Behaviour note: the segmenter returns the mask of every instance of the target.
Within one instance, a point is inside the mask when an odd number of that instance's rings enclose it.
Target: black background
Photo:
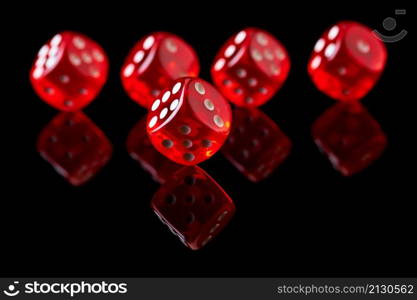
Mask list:
[[[263,1],[235,3],[195,2],[185,4],[143,3],[92,4],[72,2],[62,3],[37,3],[36,7],[10,10],[12,19],[3,29],[10,34],[7,44],[11,54],[2,59],[12,67],[4,67],[2,74],[13,81],[3,86],[2,108],[3,136],[3,166],[0,229],[1,241],[0,274],[11,276],[363,276],[395,276],[415,274],[415,221],[413,175],[408,175],[413,157],[406,153],[415,134],[408,134],[413,122],[406,114],[413,99],[410,83],[406,81],[411,64],[405,52],[411,46],[412,32],[401,42],[388,45],[388,62],[381,80],[363,101],[389,138],[389,145],[382,157],[368,169],[350,178],[342,177],[319,152],[310,137],[310,126],[319,115],[335,102],[315,89],[306,72],[306,64],[315,42],[325,29],[339,20],[350,19],[361,22],[386,34],[382,26],[383,19],[391,15],[397,19],[396,33],[408,26],[411,14],[395,17],[394,9],[408,7],[374,5],[370,8],[350,3],[306,7],[302,4],[286,7]],[[247,26],[258,26],[271,32],[285,45],[291,57],[292,67],[287,82],[277,95],[261,109],[271,117],[293,141],[293,151],[285,163],[269,178],[259,184],[249,183],[220,153],[201,165],[233,198],[237,206],[236,216],[222,234],[205,248],[195,252],[186,248],[160,223],[149,207],[150,199],[159,186],[126,152],[125,140],[130,130],[146,112],[125,95],[120,83],[119,72],[125,56],[136,41],[152,31],[165,30],[180,35],[195,48],[200,58],[202,69],[201,77],[209,80],[209,67],[219,47],[232,35]],[[108,53],[111,64],[110,79],[99,96],[84,112],[104,131],[114,145],[114,155],[106,167],[93,179],[82,187],[72,187],[36,152],[35,143],[39,132],[58,113],[38,99],[30,86],[28,72],[38,50],[48,39],[61,30],[73,30],[82,32],[99,42]]]

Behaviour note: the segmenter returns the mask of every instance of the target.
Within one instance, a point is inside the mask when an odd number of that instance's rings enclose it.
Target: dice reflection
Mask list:
[[[151,174],[152,178],[157,182],[161,183],[165,183],[167,179],[171,177],[174,173],[184,166],[177,164],[164,156],[154,148],[150,141],[146,131],[146,116],[139,120],[129,133],[126,143],[127,150],[130,156],[138,162],[144,170]]]
[[[173,175],[155,194],[151,202],[151,206],[153,210],[162,222],[167,225],[170,230],[190,249],[197,250],[203,247],[216,236],[221,232],[223,228],[227,225],[234,214],[235,210],[235,206],[232,200],[216,181],[200,168],[196,166],[184,167]]]
[[[274,121],[261,111],[255,108],[236,108],[233,113],[233,120],[232,129],[228,139],[222,149],[224,155],[238,170],[250,180],[254,182],[258,182],[270,176],[275,169],[284,162],[291,151],[292,146],[292,142],[283,132]]]
[[[312,134],[315,142],[319,148],[329,159],[335,169],[345,176],[350,176],[363,170],[373,163],[376,159],[380,157],[387,144],[387,139],[378,122],[371,116],[363,105],[356,103],[339,103],[332,106],[319,117],[312,126]]]
[[[109,160],[112,154],[112,145],[103,132],[82,112],[63,112],[54,117],[41,132],[38,137],[37,144],[37,149],[41,156],[53,166],[57,172],[65,178],[71,185],[78,186],[84,184],[97,174]]]

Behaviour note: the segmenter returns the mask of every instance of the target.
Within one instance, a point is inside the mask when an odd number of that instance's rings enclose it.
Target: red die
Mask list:
[[[221,149],[226,158],[251,181],[257,182],[267,177],[286,159],[290,152],[292,144],[288,137],[282,132],[275,122],[259,110],[255,108],[248,109],[244,108],[239,108],[234,110],[233,115],[233,124],[231,132],[225,144]]]
[[[194,250],[200,249],[223,229],[225,225],[229,222],[235,211],[235,206],[232,200],[220,186],[217,182],[201,169],[197,167],[185,167],[179,171],[164,185],[157,191],[152,200],[151,205],[154,211],[163,223],[167,225],[173,233],[177,235],[185,245]]]
[[[136,44],[127,57],[121,71],[121,77],[123,86],[131,98],[143,107],[148,108],[157,95],[158,96],[161,90],[172,84],[173,80],[188,76],[193,77],[198,76],[200,67],[198,58],[192,47],[179,37],[170,33],[160,32],[156,32],[145,37]]]
[[[315,142],[321,151],[327,155],[334,167],[344,175],[349,176],[361,171],[368,166],[381,155],[387,144],[387,140],[385,135],[377,121],[373,119],[363,106],[357,102],[351,103],[340,103],[336,104],[323,113],[316,121],[312,128],[312,134]]]
[[[225,97],[238,106],[260,106],[270,99],[280,89],[287,77],[290,67],[290,60],[286,50],[283,45],[270,34],[263,30],[255,28],[248,28],[241,31],[226,42],[217,55],[211,70],[213,81]]]
[[[149,172],[154,180],[160,183],[164,183],[170,177],[183,166],[176,163],[167,158],[155,149],[150,141],[146,131],[146,117],[139,120],[139,121],[130,132],[126,143],[127,149],[131,157],[139,162],[143,169]]]
[[[73,185],[77,186],[86,182],[93,176],[98,173],[103,166],[107,163],[111,156],[112,152],[112,148],[111,144],[102,131],[85,115],[81,112],[62,112],[55,117],[43,130],[38,137],[37,146],[38,151],[44,159],[48,161],[57,171]]]
[[[308,65],[308,71],[313,81],[319,90],[331,97],[337,100],[347,101],[358,100],[365,96],[372,88],[375,84],[383,71],[386,61],[387,54],[385,46],[368,27],[355,22],[348,21],[340,22],[329,29],[324,34],[317,42]]]
[[[231,111],[230,106],[218,91],[208,83],[198,78],[183,78],[178,80],[168,89],[161,93],[161,97],[154,101],[148,113],[148,123],[147,130],[151,141],[155,148],[167,157],[178,163],[186,165],[194,165],[207,159],[217,152],[222,145],[229,134],[231,123]]]
[[[108,59],[103,49],[95,42],[89,38],[79,33],[66,31],[56,35],[46,44],[39,51],[38,56],[30,72],[30,77],[33,87],[40,97],[48,104],[60,110],[67,111],[75,111],[81,109],[90,103],[98,94],[106,81],[108,72]]]

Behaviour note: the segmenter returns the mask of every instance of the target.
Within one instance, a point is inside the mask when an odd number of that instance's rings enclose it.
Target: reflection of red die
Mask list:
[[[86,182],[93,176],[98,173],[111,157],[112,151],[112,147],[110,142],[101,130],[85,115],[81,112],[62,112],[55,117],[42,131],[38,137],[37,146],[38,151],[44,159],[48,161],[57,171],[73,185],[77,186]]]
[[[361,171],[368,166],[381,155],[387,144],[387,140],[385,135],[377,121],[373,118],[361,104],[356,102],[352,103],[339,103],[334,105],[322,114],[313,125],[312,130],[312,134],[315,142],[323,153],[327,155],[334,167],[344,175],[349,176]]]
[[[199,78],[183,78],[174,82],[172,86],[161,93],[160,98],[154,100],[148,112],[148,118],[147,131],[151,141],[157,150],[170,159],[178,163],[186,165],[195,165],[209,158],[217,152],[223,144],[229,133],[232,119],[230,105],[216,89],[210,84]]]
[[[233,124],[231,132],[225,144],[222,149],[223,153],[229,161],[251,181],[257,182],[267,177],[286,159],[290,152],[292,144],[290,140],[281,130],[275,122],[262,112],[255,108],[248,109],[244,108],[239,108],[234,110],[233,115]]]
[[[188,76],[193,77],[198,76],[199,70],[199,61],[195,52],[192,47],[179,37],[173,34],[164,32],[155,32],[145,37],[138,42],[130,52],[127,57],[121,71],[121,77],[123,85],[126,91],[131,98],[143,107],[148,108],[150,104],[161,91],[171,84],[175,80],[179,78]]]
[[[385,66],[387,55],[385,45],[376,36],[371,29],[359,23],[348,21],[338,23],[325,32],[320,39],[316,43],[308,65],[308,71],[312,80],[318,89],[334,99],[343,101],[358,100],[365,96],[372,88],[379,78]]]
[[[67,111],[75,111],[81,109],[90,103],[97,95],[106,81],[108,70],[108,59],[103,49],[95,42],[86,36],[79,33],[66,31],[56,35],[41,48],[30,72],[30,78],[33,86],[38,95],[48,104],[60,110]]]
[[[163,183],[183,166],[175,163],[163,155],[154,148],[150,141],[146,131],[146,116],[138,122],[130,132],[126,143],[127,149],[131,157],[139,162],[144,169],[150,173],[155,181]]]
[[[235,206],[233,202],[223,189],[219,186],[217,182],[213,179],[199,167],[183,167],[159,189],[152,199],[151,205],[154,211],[163,223],[167,225],[174,234],[178,236],[185,245],[194,250],[196,250],[204,246],[217,235],[218,235],[225,226],[229,222],[235,211]]]
[[[211,69],[212,79],[222,94],[233,103],[239,106],[258,106],[263,104],[270,99],[280,88],[286,79],[290,68],[290,60],[287,52],[283,45],[269,33],[263,30],[255,28],[248,28],[241,31],[228,40],[220,50],[216,57]]]

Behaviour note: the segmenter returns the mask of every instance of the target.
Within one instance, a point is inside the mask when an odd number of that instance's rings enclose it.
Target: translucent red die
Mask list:
[[[233,111],[233,124],[231,132],[225,144],[222,148],[222,152],[229,161],[251,181],[257,182],[266,178],[280,165],[283,163],[291,151],[292,144],[290,139],[286,136],[276,123],[261,111],[255,108],[238,108]]]
[[[148,112],[147,129],[150,139],[156,149],[170,159],[178,163],[186,165],[195,165],[209,158],[218,151],[226,139],[230,131],[232,118],[230,106],[220,93],[209,83],[199,78],[181,78],[173,83],[169,88],[164,90],[158,99],[154,100]]]
[[[62,112],[55,117],[42,131],[38,137],[37,146],[38,151],[44,159],[50,163],[56,170],[60,174],[73,185],[77,186],[87,182],[91,178],[100,171],[110,158],[112,153],[112,145],[104,134],[86,115],[81,112]]]
[[[312,134],[315,142],[321,151],[328,157],[334,168],[346,176],[352,175],[361,171],[367,167],[381,155],[387,144],[387,139],[379,124],[367,111],[364,106],[357,102],[345,103],[342,102],[334,105],[322,114],[314,123],[312,129]]]
[[[308,65],[308,71],[313,82],[319,90],[336,100],[347,101],[358,100],[365,96],[373,87],[379,78],[385,66],[387,55],[385,46],[369,28],[359,23],[350,21],[344,21],[336,24],[326,31],[316,43]]]
[[[180,165],[172,161],[156,150],[150,141],[146,129],[147,122],[146,117],[140,119],[130,132],[127,139],[126,145],[128,152],[132,158],[139,162],[143,169],[150,173],[153,179],[159,183],[163,183],[173,175],[173,174],[184,166]]]
[[[271,99],[276,92],[280,89],[287,77],[290,67],[290,60],[287,52],[283,45],[274,37],[269,33],[263,30],[255,28],[247,28],[236,34],[228,40],[218,53],[211,68],[212,80],[224,96],[236,105],[241,106],[259,106]]]
[[[179,237],[182,242],[188,247],[194,250],[199,249],[204,246],[222,231],[222,230],[229,222],[235,211],[235,206],[232,200],[216,181],[212,178],[200,168],[195,167],[184,167],[179,171],[163,185],[160,188],[153,197],[151,204],[153,210],[163,223],[167,225],[172,232]]]
[[[81,109],[89,104],[97,95],[105,83],[107,78],[109,65],[107,56],[104,51],[97,43],[81,33],[66,31],[56,35],[41,48],[33,65],[30,72],[30,79],[34,89],[41,99],[50,105],[57,109],[65,111],[75,111]]]
[[[179,37],[173,34],[165,32],[155,32],[141,39],[133,48],[128,55],[121,69],[121,78],[123,86],[126,91],[131,98],[143,107],[148,108],[150,104],[161,91],[171,84],[175,80],[179,78],[188,76],[193,77],[198,76],[200,68],[197,55],[191,46]]]

